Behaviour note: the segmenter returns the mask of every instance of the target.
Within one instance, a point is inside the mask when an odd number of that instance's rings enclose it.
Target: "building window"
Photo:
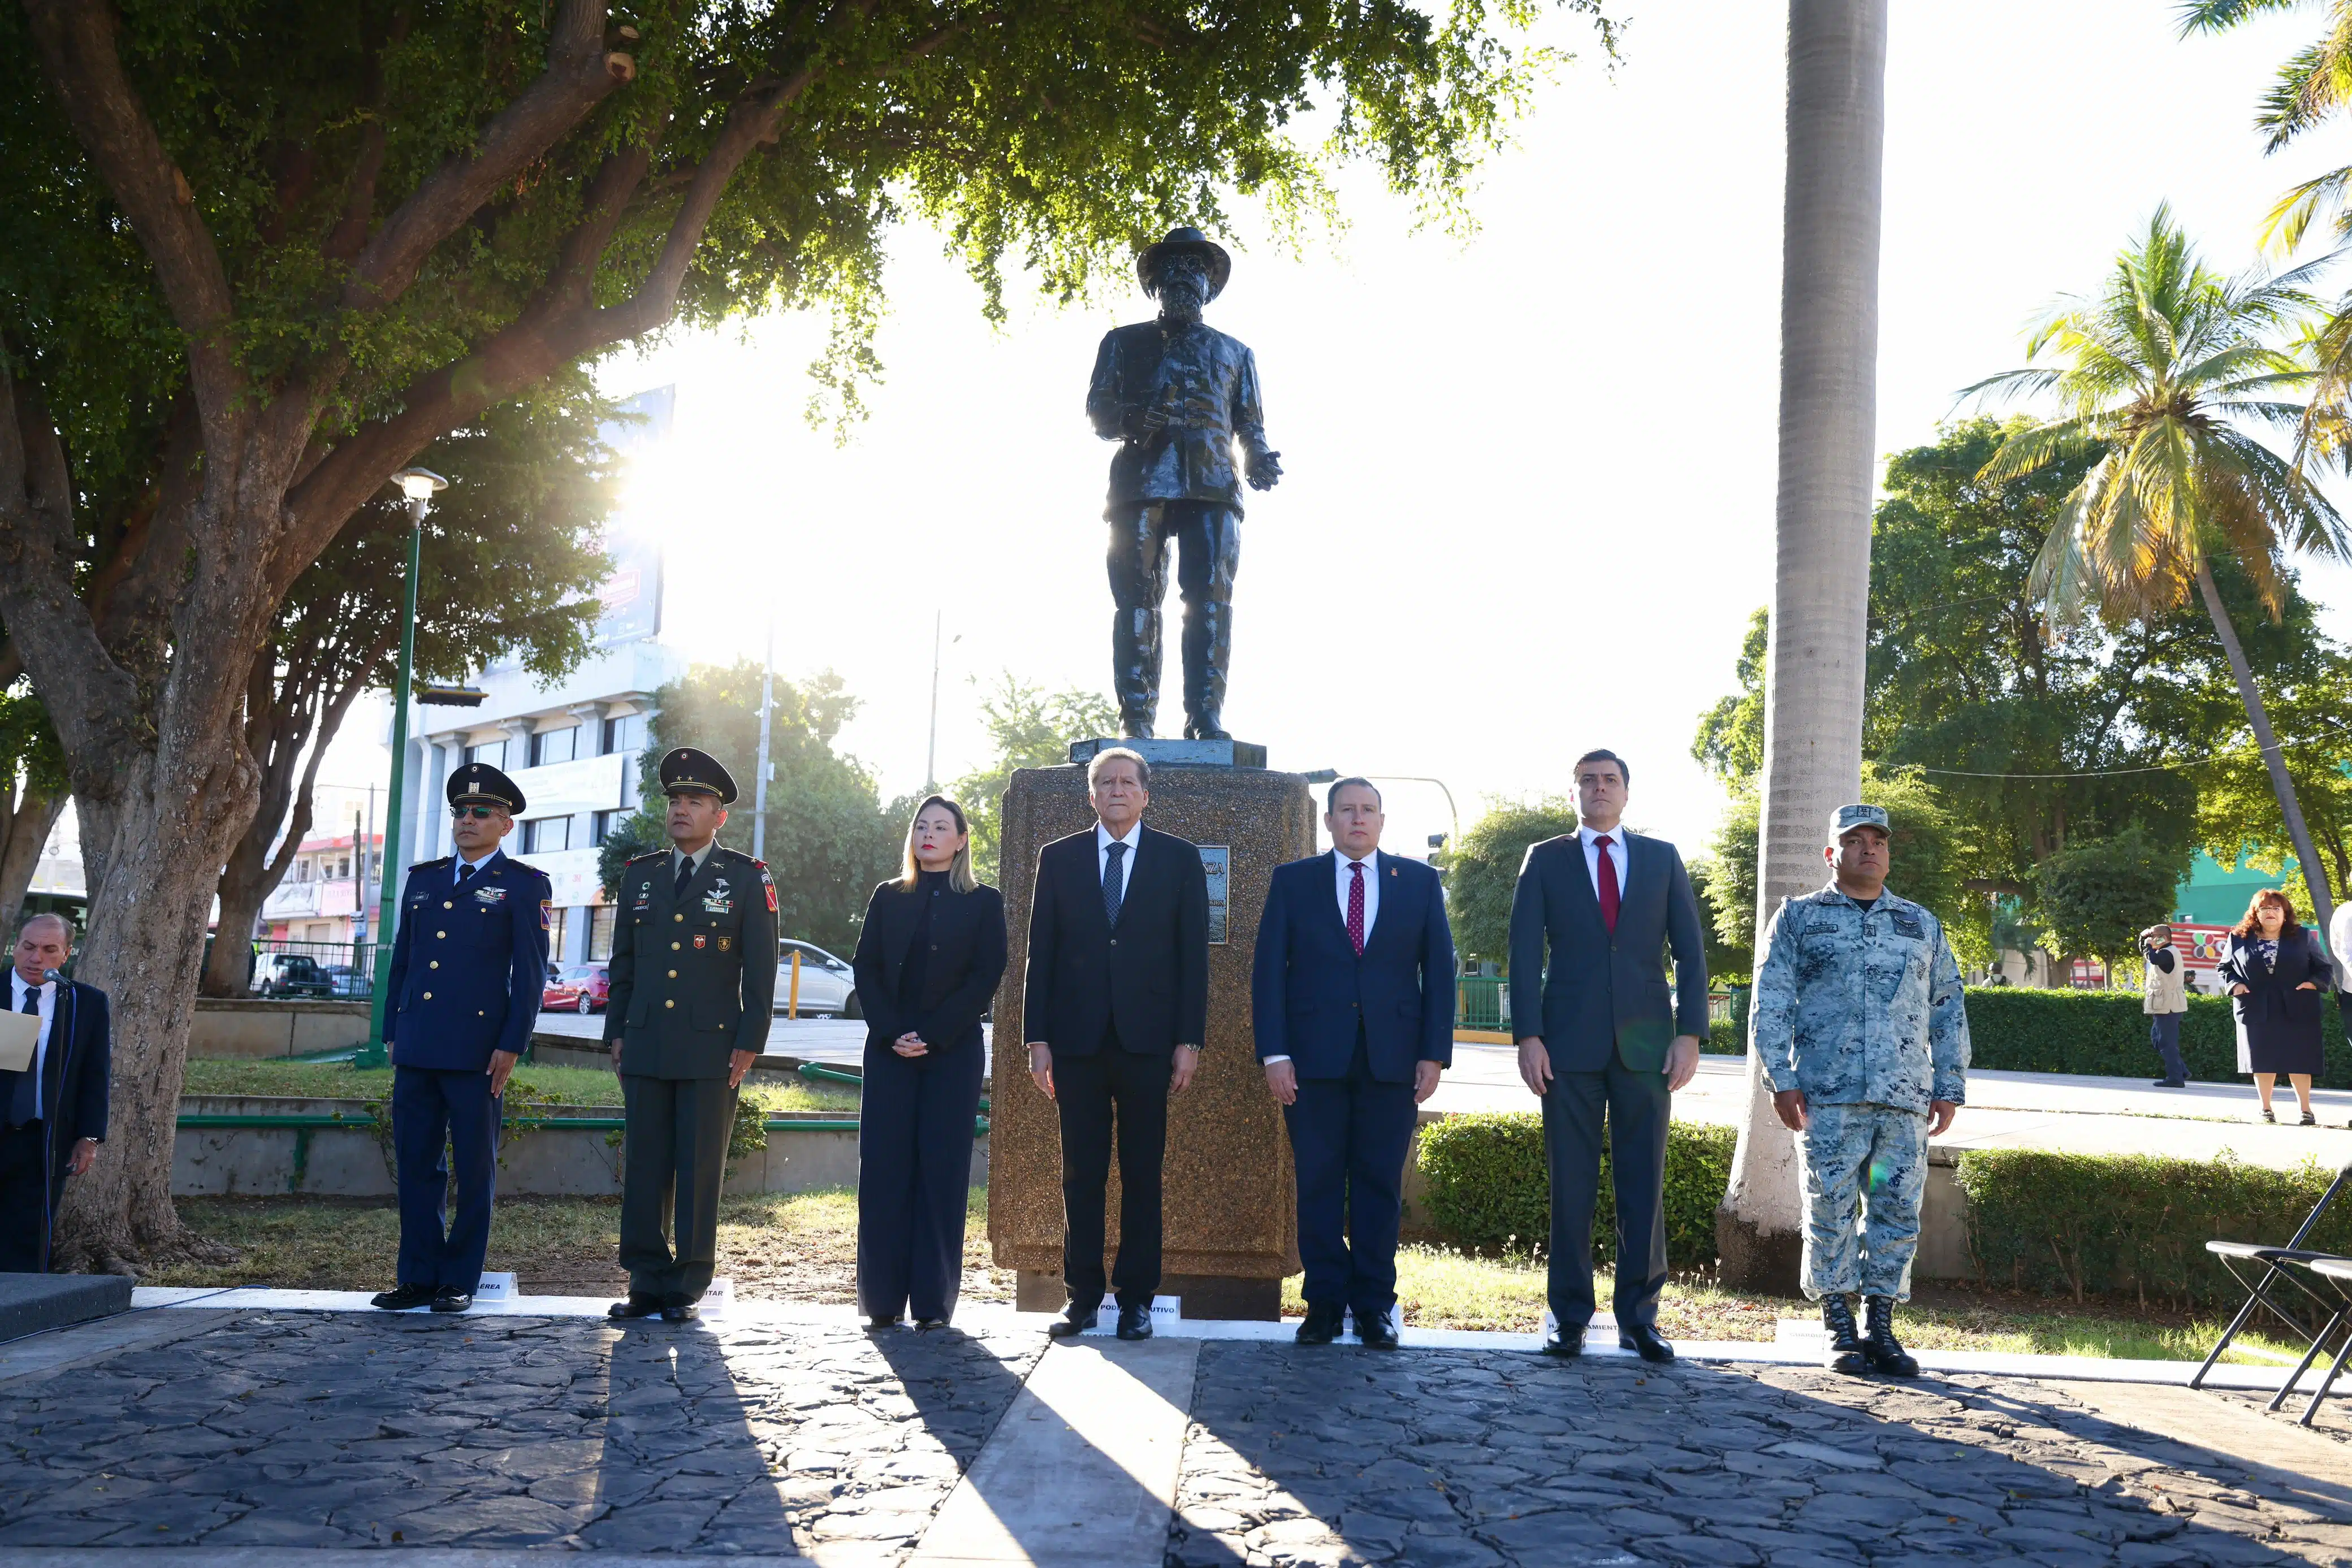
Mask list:
[[[548,951],[551,964],[562,964],[567,961],[566,942],[570,910],[566,908],[553,908],[551,913]]]
[[[507,744],[503,739],[467,746],[462,753],[465,763],[482,763],[496,768],[504,768]]]
[[[527,821],[523,825],[523,850],[526,854],[551,852],[568,850],[571,819],[567,816],[547,818]]]
[[[593,816],[590,847],[600,847],[607,841],[627,812],[615,809],[597,811]]]
[[[592,908],[590,914],[588,962],[603,962],[611,959],[618,906],[607,904]]]
[[[600,752],[605,755],[640,748],[643,743],[643,715],[633,715],[606,717],[602,724]]]
[[[573,760],[575,753],[578,726],[539,732],[530,736],[530,766],[536,767]]]
[[[293,881],[298,883],[306,883],[310,880],[310,863],[308,858],[298,858],[293,866]]]

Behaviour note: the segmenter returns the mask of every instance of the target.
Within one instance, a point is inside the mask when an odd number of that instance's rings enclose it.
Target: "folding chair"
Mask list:
[[[2339,1194],[2352,1182],[2352,1162],[2345,1164],[2291,1239],[2284,1247],[2213,1239],[2204,1243],[2237,1282],[2248,1289],[2247,1299],[2187,1386],[2198,1389],[2231,1343],[2260,1309],[2267,1312],[2308,1347],[2305,1357],[2268,1407],[2276,1411],[2307,1369],[2352,1315],[2352,1296],[2347,1296],[2338,1281],[2352,1282],[2352,1259],[2303,1247]],[[2280,1282],[2290,1286],[2325,1316],[2324,1325],[2315,1335],[2270,1294]],[[2345,1272],[2326,1277],[2336,1301],[2332,1302],[2290,1271],[2294,1267],[2313,1270],[2323,1260],[2345,1265]],[[2347,1355],[2339,1354],[2328,1376],[2330,1383],[2345,1364]]]
[[[2347,1284],[2352,1282],[2352,1259],[2322,1256],[2312,1259],[2306,1266],[2334,1287],[2340,1303],[2305,1358],[2268,1406],[2276,1411],[2330,1336],[2352,1313],[2352,1294],[2347,1294]],[[2302,1425],[2310,1427],[2321,1403],[2352,1355],[2352,1333],[2347,1333],[2345,1341],[2298,1421]]]

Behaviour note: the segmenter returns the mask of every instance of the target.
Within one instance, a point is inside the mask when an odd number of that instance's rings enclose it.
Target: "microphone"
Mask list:
[[[53,968],[44,970],[44,982],[61,982],[65,978],[59,970]]]

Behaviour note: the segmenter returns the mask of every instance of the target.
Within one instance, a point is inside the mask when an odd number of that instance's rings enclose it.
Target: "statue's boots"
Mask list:
[[[1122,736],[1129,738],[1153,738],[1161,670],[1161,612],[1156,609],[1121,609],[1115,612],[1113,635],[1113,669],[1115,691],[1120,712]]]
[[[1916,1360],[1906,1352],[1896,1339],[1893,1325],[1894,1300],[1884,1296],[1865,1297],[1867,1332],[1862,1347],[1864,1358],[1870,1371],[1887,1376],[1916,1377],[1920,1370]]]
[[[1861,1375],[1865,1372],[1864,1343],[1855,1322],[1849,1299],[1840,1292],[1824,1296],[1822,1304],[1825,1334],[1824,1368],[1845,1375]]]
[[[1187,739],[1229,740],[1229,733],[1222,727],[1222,706],[1225,693],[1232,644],[1233,608],[1229,601],[1210,601],[1188,605],[1183,627],[1183,646]]]

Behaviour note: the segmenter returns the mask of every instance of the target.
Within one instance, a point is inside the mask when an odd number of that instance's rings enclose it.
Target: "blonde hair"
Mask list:
[[[937,805],[953,816],[959,833],[966,839],[963,846],[957,851],[948,872],[949,886],[957,893],[971,893],[980,884],[971,865],[969,822],[963,809],[955,800],[937,793],[924,798],[910,819],[904,851],[900,885],[910,891],[918,885],[920,871],[915,853],[915,825],[925,811]]]

